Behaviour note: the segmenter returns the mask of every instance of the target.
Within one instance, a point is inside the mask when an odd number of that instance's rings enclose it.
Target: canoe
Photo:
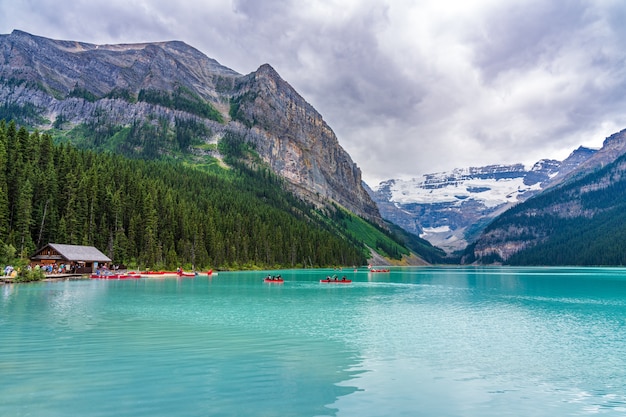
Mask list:
[[[352,280],[344,279],[337,279],[339,280],[331,279],[323,279],[319,281],[322,283],[343,284],[347,284],[352,282]]]
[[[120,278],[120,275],[116,274],[102,274],[100,275],[96,274],[92,274],[91,273],[90,278],[95,279],[116,279]]]
[[[371,269],[370,272],[380,272],[384,273],[386,272],[390,272],[390,270],[388,269]]]
[[[196,275],[195,273],[191,273],[179,272],[176,274],[180,277],[195,277]]]
[[[138,274],[119,274],[117,277],[120,279],[138,279],[142,278],[142,276]]]
[[[275,279],[269,278],[264,278],[264,282],[271,283],[284,283],[284,279],[280,278],[273,278]]]

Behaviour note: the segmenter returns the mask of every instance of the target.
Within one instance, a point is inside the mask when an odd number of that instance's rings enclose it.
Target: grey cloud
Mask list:
[[[321,113],[360,168],[371,186],[381,180],[471,165],[520,162],[531,163],[542,157],[564,157],[581,144],[598,144],[613,131],[626,127],[626,61],[626,6],[622,2],[541,0],[473,3],[469,0],[451,6],[438,0],[370,0],[335,2],[280,0],[159,1],[147,0],[132,2],[125,0],[61,2],[50,0],[0,2],[0,30],[3,34],[18,28],[41,36],[97,43],[118,43],[177,40],[186,42],[223,64],[245,75],[267,62]]]
[[[586,7],[583,2],[576,1],[558,2],[537,1],[520,3],[507,7],[505,2],[486,16],[482,22],[482,26],[473,33],[474,37],[473,41],[476,54],[475,64],[481,69],[487,81],[496,78],[501,71],[530,69],[538,65],[544,65],[545,61],[559,52],[563,45],[572,41],[572,34],[578,32],[580,27],[586,27]]]

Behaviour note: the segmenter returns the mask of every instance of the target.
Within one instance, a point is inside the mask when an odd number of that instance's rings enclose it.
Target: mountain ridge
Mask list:
[[[523,164],[494,164],[480,167],[457,168],[450,171],[426,174],[408,180],[394,179],[381,182],[375,189],[369,189],[370,194],[377,203],[382,216],[450,253],[464,249],[482,230],[493,219],[511,207],[530,198],[576,174],[579,167],[599,151],[581,146],[575,150],[563,161],[544,159],[537,162],[528,170]]]
[[[493,221],[465,252],[463,263],[508,263],[522,265],[626,265],[626,248],[624,244],[626,237],[626,152],[620,154],[613,152],[619,148],[626,149],[626,138],[621,132],[610,139],[621,142],[621,146],[613,147],[615,143],[605,141],[605,146],[613,149],[604,149],[604,154],[619,155],[612,161],[601,158],[590,165],[595,167],[584,174],[582,170],[567,180],[548,189],[543,193],[512,208]],[[602,165],[599,160],[606,162]]]
[[[266,63],[253,73],[242,75],[222,65],[181,41],[110,45],[98,45],[80,42],[52,40],[17,30],[8,35],[0,35],[0,100],[4,105],[1,114],[38,129],[56,128],[63,136],[80,127],[94,135],[109,128],[111,134],[92,138],[91,146],[117,146],[109,141],[113,134],[127,134],[117,126],[143,130],[132,143],[126,141],[126,152],[147,156],[152,138],[157,137],[163,146],[150,150],[156,155],[163,152],[175,155],[176,146],[187,151],[181,144],[196,143],[198,150],[205,146],[214,146],[205,154],[216,155],[215,145],[225,135],[233,135],[254,145],[261,158],[302,198],[319,206],[329,207],[334,202],[377,224],[384,224],[376,206],[362,186],[361,171],[342,147],[331,128],[325,123],[321,115]],[[194,125],[191,137],[176,144],[182,122]]]

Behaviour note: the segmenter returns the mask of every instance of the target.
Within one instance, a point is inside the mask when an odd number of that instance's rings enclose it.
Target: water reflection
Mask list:
[[[333,415],[338,411],[326,407],[339,397],[353,393],[357,388],[345,382],[355,379],[359,356],[342,342],[325,335],[340,332],[341,320],[320,314],[317,302],[307,303],[302,294],[285,296],[284,292],[241,277],[226,275],[223,281],[179,280],[118,282],[98,281],[71,283],[37,284],[12,291],[7,302],[2,302],[2,317],[12,316],[11,323],[2,326],[3,342],[0,346],[0,367],[3,377],[0,387],[0,397],[9,399],[0,405],[0,415],[16,415],[17,409],[32,415],[54,414],[65,415],[191,415]],[[48,387],[32,401],[33,387]]]
[[[564,268],[551,273],[549,269],[490,268],[486,269],[427,268],[411,269],[398,270],[389,284],[384,279],[370,280],[379,290],[357,302],[360,331],[350,335],[355,345],[359,346],[364,360],[361,368],[364,372],[354,383],[361,389],[352,395],[340,398],[334,405],[342,411],[338,415],[380,416],[378,406],[392,407],[394,415],[464,415],[497,416],[502,414],[549,416],[558,408],[560,415],[586,414],[592,412],[621,413],[626,403],[626,352],[623,328],[626,315],[626,288],[623,270],[597,270]],[[605,387],[588,396],[590,386]]]
[[[438,415],[465,416],[623,414],[626,395],[626,289],[624,277],[614,269],[476,268],[392,268],[391,273],[369,274],[364,270],[351,273],[352,285],[328,286],[318,280],[333,270],[280,271],[286,282],[280,286],[263,284],[264,272],[224,273],[212,278],[44,283],[3,287],[0,302],[0,415],[212,415],[393,416]]]

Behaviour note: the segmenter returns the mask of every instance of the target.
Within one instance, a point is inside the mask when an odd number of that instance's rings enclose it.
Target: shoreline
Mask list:
[[[90,276],[83,274],[52,274],[46,275],[44,279],[33,281],[21,281],[15,282],[15,277],[1,276],[0,279],[0,285],[7,284],[21,283],[34,282],[50,282],[66,280],[77,280],[88,279]]]

